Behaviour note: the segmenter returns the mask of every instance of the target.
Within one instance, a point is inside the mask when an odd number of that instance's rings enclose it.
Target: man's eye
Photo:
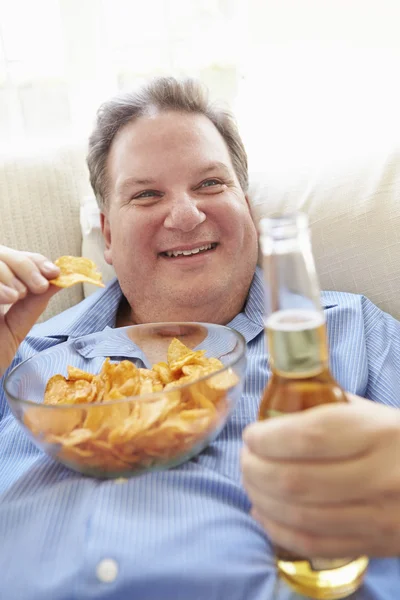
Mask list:
[[[159,195],[158,192],[157,192],[153,190],[146,190],[136,195],[133,199],[148,198],[150,198],[154,196]]]
[[[200,187],[211,187],[216,185],[220,185],[223,183],[219,180],[215,179],[209,179],[201,183]]]

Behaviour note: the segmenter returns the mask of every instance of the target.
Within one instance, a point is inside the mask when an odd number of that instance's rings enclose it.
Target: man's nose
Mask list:
[[[183,194],[171,200],[168,206],[168,213],[164,221],[164,226],[168,229],[179,229],[186,232],[190,231],[200,224],[205,221],[206,217],[205,213],[199,208],[196,200],[185,194]]]

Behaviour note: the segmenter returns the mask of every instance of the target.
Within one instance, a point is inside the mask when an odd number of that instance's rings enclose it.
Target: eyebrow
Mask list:
[[[145,186],[154,184],[156,181],[155,179],[147,178],[138,178],[134,176],[127,178],[118,185],[117,189],[118,193],[122,193],[133,185]],[[197,171],[197,175],[201,177],[213,171],[218,170],[224,171],[226,175],[231,175],[229,168],[225,163],[220,162],[216,161],[211,163]]]
[[[230,174],[229,166],[224,163],[220,162],[216,161],[218,162],[213,162],[198,171],[198,174],[201,176],[215,170],[221,170],[228,174]]]
[[[144,178],[128,177],[117,186],[117,189],[118,193],[124,192],[127,188],[129,188],[133,185],[147,186],[155,183],[155,179]]]

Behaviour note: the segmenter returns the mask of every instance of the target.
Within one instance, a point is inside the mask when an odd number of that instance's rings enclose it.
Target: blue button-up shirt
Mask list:
[[[267,535],[249,514],[250,503],[242,485],[239,464],[242,429],[257,418],[258,404],[269,375],[263,324],[263,287],[261,273],[257,268],[245,308],[229,325],[242,333],[247,343],[247,373],[244,391],[240,402],[219,437],[197,457],[170,471],[146,474],[126,481],[98,480],[83,476],[56,463],[32,444],[11,414],[2,390],[0,394],[0,600],[198,600],[290,600],[299,597],[276,579],[273,557]],[[332,372],[346,390],[391,406],[400,404],[400,324],[362,296],[330,292],[321,295],[327,322]],[[108,286],[62,314],[34,327],[20,348],[13,365],[43,350],[72,338],[114,327],[122,292],[116,279]],[[355,595],[353,600],[394,600],[400,597],[400,560],[390,558],[371,561],[363,587]],[[85,368],[111,354],[122,355],[120,346],[82,349],[79,366]],[[52,368],[65,368],[72,357],[59,345]],[[111,559],[111,571],[107,571],[106,559]]]

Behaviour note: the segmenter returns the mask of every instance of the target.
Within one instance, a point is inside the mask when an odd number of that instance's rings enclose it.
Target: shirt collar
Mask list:
[[[247,343],[256,337],[264,328],[263,314],[264,312],[264,287],[262,269],[257,265],[253,278],[245,305],[244,310],[235,317],[228,325],[241,333],[244,337]]]
[[[253,339],[264,330],[264,319],[265,303],[264,299],[265,291],[265,286],[263,272],[261,268],[257,265],[253,278],[245,306],[244,311],[238,314],[229,324],[229,326],[239,331],[245,338],[247,343]],[[337,306],[337,304],[330,296],[329,292],[323,292],[321,295],[321,305],[324,310]]]
[[[46,337],[75,338],[106,329],[115,327],[118,308],[123,296],[118,280],[114,277],[105,288],[96,292],[78,304],[46,321],[35,325],[29,333],[29,337]],[[264,283],[262,269],[257,265],[244,309],[228,325],[241,333],[248,342],[255,338],[264,328]],[[338,304],[331,302],[328,294],[322,293],[321,298],[323,309],[332,308]]]

